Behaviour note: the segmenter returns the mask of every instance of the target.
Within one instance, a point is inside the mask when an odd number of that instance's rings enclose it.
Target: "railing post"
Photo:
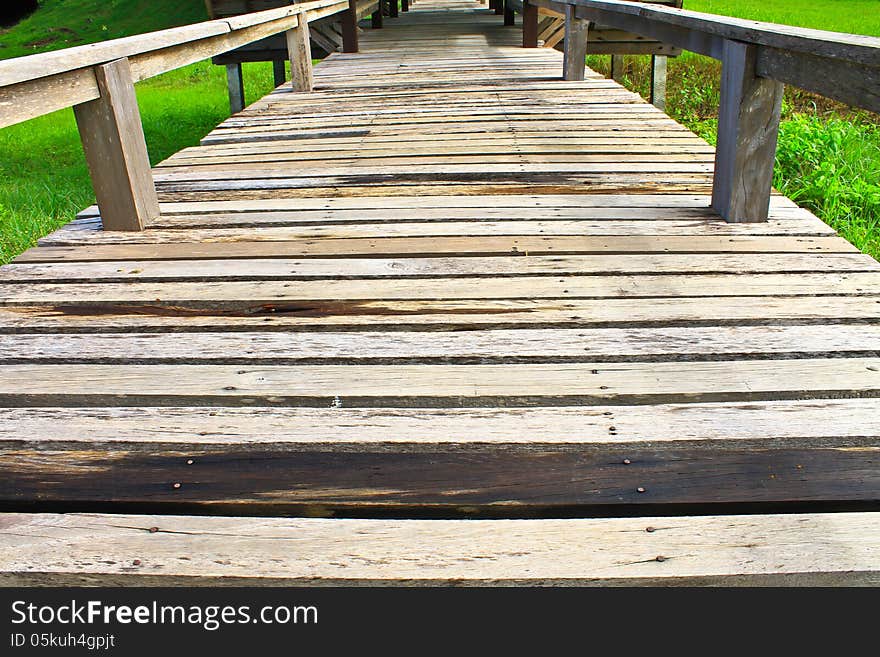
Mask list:
[[[227,85],[230,108],[230,113],[235,114],[243,110],[245,106],[244,86],[241,63],[231,63],[226,65],[227,81]]]
[[[298,16],[298,25],[286,32],[286,40],[291,67],[291,77],[293,90],[299,92],[311,92],[313,88],[313,81],[312,58],[307,14],[301,12]]]
[[[126,57],[93,68],[101,97],[73,107],[103,224],[104,230],[141,231],[145,225],[159,216],[159,205],[153,179],[129,62]]]
[[[667,58],[665,55],[652,55],[651,70],[651,95],[650,100],[652,104],[660,110],[665,111],[666,107]]]
[[[375,29],[379,29],[383,27],[383,0],[378,0],[378,4],[376,10],[372,13],[371,18],[371,28]]]
[[[349,0],[349,10],[341,15],[341,26],[343,42],[343,53],[358,53],[358,47],[357,5],[357,0]]]
[[[538,7],[529,3],[528,0],[523,0],[522,18],[523,28],[523,48],[534,48],[538,47]]]
[[[778,81],[757,77],[756,72],[757,46],[726,39],[723,48],[721,93],[712,199],[712,206],[727,222],[758,222],[767,220],[784,85]]]
[[[565,5],[565,25],[564,48],[563,79],[570,81],[584,81],[586,51],[590,21],[576,17],[576,11],[577,7],[573,5]]]
[[[401,11],[406,12],[410,11],[409,10],[409,0],[401,0]]]
[[[504,26],[515,26],[515,12],[513,7],[509,4],[508,0],[504,0]]]
[[[495,0],[494,11],[495,15],[502,15],[504,12],[504,0]]]
[[[398,18],[399,14],[398,0],[389,0],[389,17],[394,18]]]

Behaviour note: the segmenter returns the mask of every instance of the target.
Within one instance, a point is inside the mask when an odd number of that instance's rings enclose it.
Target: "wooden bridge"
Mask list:
[[[880,68],[878,41],[610,1],[545,3],[567,19],[565,53],[537,46],[537,4],[501,6],[503,17],[471,0],[419,0],[381,28],[357,32],[354,3],[324,0],[0,65],[0,114],[5,124],[75,103],[99,204],[0,270],[0,584],[786,584],[880,584],[880,266],[769,186],[782,80],[875,108],[877,87],[865,83],[857,100],[847,79],[874,80]],[[294,81],[230,118],[202,140],[149,172],[131,82],[287,30]],[[652,105],[582,66],[591,20],[725,59],[719,153]],[[306,20],[341,15],[346,48],[311,70]],[[840,68],[834,82],[819,73]]]

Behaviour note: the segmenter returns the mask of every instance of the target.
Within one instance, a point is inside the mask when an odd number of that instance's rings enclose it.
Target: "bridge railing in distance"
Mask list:
[[[346,51],[357,51],[356,0],[319,0],[93,44],[12,59],[0,62],[0,128],[8,126],[64,108],[73,107],[105,230],[141,230],[159,215],[159,208],[133,83],[209,58],[277,33],[285,33],[291,68],[292,86],[295,91],[312,91],[312,65],[308,24],[323,17],[344,12],[342,23],[348,36]]]
[[[721,16],[626,0],[506,0],[509,7],[523,14],[523,47],[537,47],[538,6],[565,14],[564,79],[583,80],[587,33],[591,22],[657,39],[683,49],[712,57],[722,62],[721,89],[712,206],[727,222],[754,222],[767,220],[784,83],[857,107],[880,113],[880,39]]]

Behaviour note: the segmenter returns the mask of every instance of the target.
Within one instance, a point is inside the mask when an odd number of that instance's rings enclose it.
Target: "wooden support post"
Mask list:
[[[398,0],[389,0],[389,17],[394,18],[399,17],[399,11]]]
[[[129,62],[126,57],[93,68],[101,98],[74,106],[74,112],[102,220],[104,230],[139,231],[159,216],[159,205],[153,179]]]
[[[726,39],[723,50],[721,92],[712,198],[712,206],[727,222],[758,222],[767,220],[784,84],[773,80],[758,77],[755,70],[758,47]]]
[[[495,10],[497,5],[497,0],[488,0],[488,9],[491,10]]]
[[[371,18],[371,27],[374,29],[379,29],[383,27],[383,0],[379,0],[376,10],[372,13]]]
[[[226,65],[228,94],[231,114],[235,114],[243,110],[245,106],[244,85],[243,80],[241,63],[232,63]]]
[[[524,0],[522,12],[523,34],[523,48],[534,48],[538,47],[538,7],[529,3],[528,0]]]
[[[576,17],[576,5],[565,5],[565,25],[564,48],[563,79],[570,81],[580,81],[584,80],[585,67],[588,33],[590,25],[590,21]]]
[[[343,53],[357,53],[359,48],[358,43],[357,8],[357,0],[349,0],[349,10],[341,14],[341,26],[343,42]]]
[[[495,15],[503,15],[504,11],[504,0],[495,0],[494,11]]]
[[[625,66],[625,60],[623,55],[611,55],[611,78],[616,81],[620,82],[623,77]]]
[[[513,7],[509,4],[508,0],[504,0],[504,26],[515,26],[515,11]]]
[[[275,60],[273,63],[273,74],[274,84],[276,88],[284,84],[286,80],[286,69],[284,60]]]
[[[299,24],[286,32],[286,39],[291,68],[291,77],[293,90],[299,92],[311,92],[313,88],[313,81],[312,58],[307,15],[302,13],[298,16]]]
[[[406,12],[410,11],[409,10],[409,0],[401,0],[401,11]]]
[[[651,93],[650,102],[660,110],[665,111],[666,107],[667,58],[665,55],[652,55],[651,70]]]

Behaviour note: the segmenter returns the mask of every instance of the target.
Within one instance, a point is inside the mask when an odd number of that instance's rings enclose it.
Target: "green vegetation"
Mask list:
[[[4,263],[36,243],[37,239],[71,220],[76,213],[94,202],[90,181],[78,136],[72,110],[64,110],[0,130],[0,263]],[[31,45],[40,33],[54,37],[36,49],[44,51],[207,19],[202,0],[152,0],[141,2],[130,0],[44,0],[40,10],[11,30],[0,32],[1,53],[4,58],[30,53]],[[137,94],[152,163],[159,162],[184,147],[193,145],[229,114],[224,68],[201,62],[137,84]],[[273,88],[271,63],[244,64],[245,87],[249,103],[269,92]],[[77,36],[59,28],[68,26]]]
[[[794,88],[786,88],[774,181],[776,188],[815,213],[863,251],[880,259],[880,116],[852,108]],[[880,36],[880,2],[876,0],[825,0],[809,3],[797,0],[684,0],[687,9],[820,29]],[[714,144],[720,91],[720,62],[690,52],[669,61],[667,113]],[[650,84],[649,57],[626,57],[623,84],[647,98]],[[587,64],[605,75],[610,75],[610,56],[589,56]]]

